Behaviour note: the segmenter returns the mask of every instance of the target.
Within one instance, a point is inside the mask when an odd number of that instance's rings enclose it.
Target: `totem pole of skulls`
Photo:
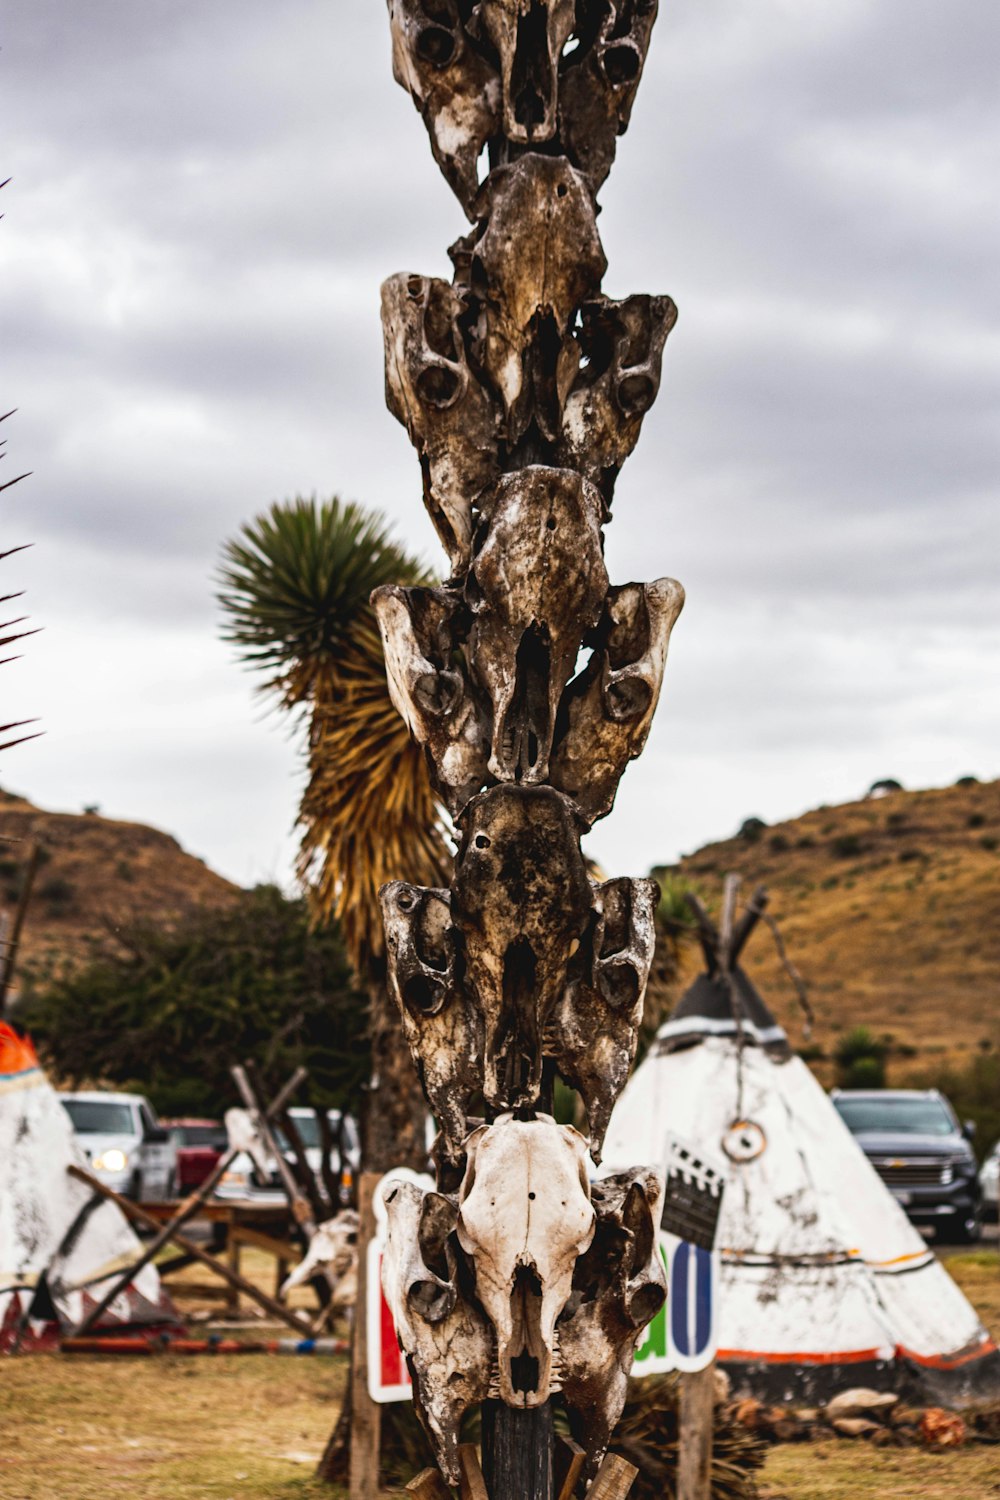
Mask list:
[[[642,751],[658,698],[671,630],[684,597],[674,579],[611,585],[602,553],[616,479],[658,390],[662,353],[677,312],[668,296],[603,297],[596,199],[629,118],[658,7],[652,0],[388,0],[394,75],[422,114],[435,158],[474,227],[452,246],[453,281],[401,272],[382,287],[387,401],[419,452],[425,503],[448,558],[450,577],[442,586],[375,590],[392,700],[427,756],[434,783],[460,834],[450,891],[392,882],[381,890],[392,993],[439,1132],[436,1192],[401,1182],[384,1193],[389,1229],[382,1281],[413,1378],[416,1406],[446,1478],[458,1482],[458,1426],[469,1407],[484,1402],[484,1472],[494,1500],[506,1493],[488,1434],[512,1412],[544,1411],[557,1393],[593,1475],[622,1410],[635,1344],[666,1296],[657,1243],[659,1178],[644,1166],[590,1183],[587,1156],[598,1162],[609,1116],[632,1065],[654,943],[655,882],[645,879],[590,880],[579,839],[611,809],[625,765]],[[587,1137],[551,1117],[555,1075],[579,1092],[587,1115]]]

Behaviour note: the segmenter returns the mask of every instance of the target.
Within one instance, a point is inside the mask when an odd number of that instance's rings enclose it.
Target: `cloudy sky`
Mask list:
[[[607,554],[614,581],[674,574],[689,596],[675,633],[655,730],[590,848],[611,873],[636,873],[734,829],[749,813],[773,820],[860,794],[879,776],[918,786],[1000,774],[997,454],[1000,9],[977,0],[664,0],[632,123],[602,197],[607,292],[668,291],[680,307],[659,399],[619,483]],[[289,874],[299,779],[296,750],[219,641],[212,577],[221,542],[272,499],[333,491],[385,509],[410,547],[438,562],[413,450],[383,405],[378,283],[397,269],[450,275],[445,251],[465,222],[431,158],[420,118],[391,77],[385,5],[369,0],[5,0],[0,57],[1,176],[13,176],[0,202],[0,384],[12,473],[34,472],[0,501],[3,545],[36,544],[4,565],[5,590],[22,586],[40,633],[4,677],[4,717],[40,715],[46,736],[6,755],[1,782],[48,806],[153,822],[240,883]]]

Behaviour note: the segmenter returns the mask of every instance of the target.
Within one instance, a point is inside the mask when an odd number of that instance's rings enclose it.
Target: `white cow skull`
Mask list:
[[[494,482],[498,474],[496,419],[493,401],[470,370],[459,321],[463,301],[452,286],[441,279],[401,273],[387,279],[382,285],[382,318],[385,349],[386,398],[389,409],[405,427],[422,460],[425,503],[455,573],[464,572],[469,565],[473,506],[480,493]]]
[[[593,1240],[595,1220],[585,1166],[586,1142],[571,1126],[560,1126],[547,1114],[523,1122],[508,1114],[474,1132],[466,1143],[468,1167],[459,1193],[458,1241],[475,1265],[476,1293],[496,1332],[500,1397],[509,1405],[530,1407],[544,1404],[552,1389],[555,1324],[570,1295],[575,1264]]]
[[[380,1189],[387,1220],[387,1239],[382,1265],[382,1285],[413,1380],[416,1410],[433,1445],[442,1471],[453,1485],[459,1482],[457,1451],[460,1423],[466,1409],[485,1400],[490,1391],[493,1351],[490,1329],[481,1311],[463,1298],[457,1286],[455,1251],[450,1241],[456,1223],[456,1204],[441,1193],[427,1192],[414,1182],[389,1179]]]
[[[620,779],[629,761],[639,756],[645,744],[659,697],[671,632],[684,604],[684,588],[673,579],[662,579],[650,584],[630,584],[609,590],[599,634],[604,648],[596,651],[587,667],[570,686],[561,706],[560,724],[565,727],[552,753],[550,782],[573,799],[590,824],[611,812]]]
[[[334,1306],[345,1306],[353,1303],[356,1291],[357,1245],[359,1218],[356,1210],[344,1209],[333,1218],[319,1225],[310,1242],[306,1255],[281,1287],[281,1295],[286,1296],[290,1290],[306,1283],[318,1274],[324,1273],[330,1285]]]
[[[270,1153],[249,1112],[242,1107],[233,1107],[225,1112],[224,1121],[230,1150],[242,1152],[250,1157],[260,1180],[264,1182],[269,1181],[272,1168]]]

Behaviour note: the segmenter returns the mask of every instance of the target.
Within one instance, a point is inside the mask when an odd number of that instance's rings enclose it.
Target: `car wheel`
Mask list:
[[[981,1208],[977,1205],[970,1215],[953,1214],[947,1223],[946,1236],[952,1243],[969,1244],[978,1242],[981,1237],[982,1229],[982,1219]]]

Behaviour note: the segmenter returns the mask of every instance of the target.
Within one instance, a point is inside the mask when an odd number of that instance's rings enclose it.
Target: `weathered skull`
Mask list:
[[[307,1254],[281,1287],[281,1295],[286,1296],[290,1290],[306,1283],[318,1274],[325,1274],[331,1288],[334,1305],[338,1307],[352,1305],[356,1296],[357,1247],[359,1220],[357,1212],[345,1208],[333,1218],[319,1225],[309,1244]]]
[[[483,27],[500,56],[504,134],[511,143],[527,145],[551,140],[556,132],[559,80],[559,58],[573,30],[576,14],[576,0],[481,0],[479,11]]]
[[[526,154],[511,165],[496,168],[481,191],[481,210],[487,223],[472,252],[468,277],[481,306],[480,324],[474,335],[473,350],[505,404],[510,442],[517,442],[534,414],[541,430],[552,439],[557,438],[563,404],[577,370],[580,349],[569,331],[578,307],[595,296],[607,264],[597,230],[594,206],[584,179],[562,158]]]
[[[600,487],[609,512],[617,474],[637,443],[644,415],[654,403],[659,387],[664,343],[677,319],[677,308],[669,297],[639,294],[620,301],[600,299],[582,307],[579,341],[585,359],[565,401],[559,450],[561,460],[585,473]]]
[[[489,1325],[477,1307],[463,1296],[458,1284],[455,1248],[450,1240],[456,1224],[457,1208],[451,1199],[407,1181],[389,1181],[382,1190],[388,1229],[382,1268],[382,1285],[413,1380],[416,1411],[434,1447],[440,1468],[451,1483],[458,1484],[457,1444],[462,1417],[468,1408],[485,1400],[489,1393],[493,1359],[493,1345]]]
[[[475,1265],[476,1293],[496,1332],[500,1397],[509,1405],[530,1407],[545,1404],[552,1385],[555,1323],[571,1292],[575,1264],[594,1238],[594,1216],[585,1166],[586,1142],[571,1126],[560,1126],[547,1114],[525,1122],[503,1114],[492,1125],[480,1127],[466,1143],[468,1165],[459,1195],[458,1240]]]
[[[486,142],[500,132],[501,81],[495,66],[472,49],[459,16],[456,0],[388,0],[392,45],[394,78],[410,93],[426,124],[435,160],[471,219],[479,184],[477,163]]]
[[[461,297],[450,284],[440,279],[399,272],[382,285],[382,319],[385,348],[386,398],[389,409],[405,427],[421,458],[425,504],[449,558],[453,573],[463,573],[469,565],[473,506],[481,491],[493,484],[499,472],[494,402],[470,371],[458,318],[462,308]]]
[[[615,156],[617,136],[625,133],[647,53],[652,27],[657,15],[657,0],[605,0],[600,8],[604,13],[595,32],[582,36],[579,48],[567,56],[559,84],[559,138],[566,153],[586,176],[595,194],[607,177]]]
[[[272,1164],[269,1151],[249,1111],[240,1107],[232,1107],[225,1112],[224,1118],[229,1150],[245,1153],[250,1159],[261,1182],[269,1182],[272,1169]]]
[[[594,887],[595,924],[589,941],[592,945],[589,972],[571,981],[554,1009],[546,1029],[545,1054],[554,1058],[561,1076],[580,1093],[587,1112],[591,1154],[598,1163],[611,1112],[625,1084],[635,1054],[647,979],[655,948],[656,938],[654,916],[660,890],[654,880],[622,878]]]
[[[594,1183],[591,1190],[597,1220],[593,1243],[577,1262],[571,1295],[557,1330],[562,1376],[562,1392],[574,1439],[587,1450],[587,1474],[595,1473],[624,1407],[629,1376],[638,1337],[666,1301],[666,1282],[657,1240],[657,1209],[662,1189],[654,1172],[638,1168]]]
[[[466,1134],[466,1115],[470,1098],[482,1088],[483,1021],[479,1010],[456,974],[456,932],[451,922],[450,893],[394,881],[383,886],[379,892],[386,938],[389,989],[399,1009],[403,1031],[427,1097],[446,1137],[449,1157],[454,1159]]]
[[[488,708],[480,704],[466,676],[463,658],[458,649],[464,629],[460,620],[467,612],[462,596],[447,589],[403,588],[387,585],[374,590],[371,596],[382,638],[390,698],[417,742],[426,747],[437,787],[453,816],[458,814],[470,798],[488,779]]]
[[[625,765],[640,754],[645,744],[658,701],[671,631],[684,603],[684,589],[673,579],[661,579],[649,584],[630,584],[609,590],[600,632],[604,643],[568,690],[561,704],[550,774],[551,783],[574,799],[589,824],[610,813]]]
[[[485,1032],[483,1091],[492,1106],[512,1108],[536,1103],[541,1079],[542,1042],[550,1013],[564,992],[569,967],[591,923],[591,891],[579,845],[579,824],[572,803],[550,788],[518,788],[503,785],[477,795],[463,813],[452,895],[452,918],[461,933],[466,962],[466,984],[481,1008]]]
[[[600,530],[600,496],[573,471],[532,466],[502,477],[491,505],[485,539],[477,553],[467,589],[473,614],[470,653],[478,676],[495,709],[489,769],[498,780],[532,784],[546,780],[558,703],[575,665],[582,638],[600,616],[607,585]]]

